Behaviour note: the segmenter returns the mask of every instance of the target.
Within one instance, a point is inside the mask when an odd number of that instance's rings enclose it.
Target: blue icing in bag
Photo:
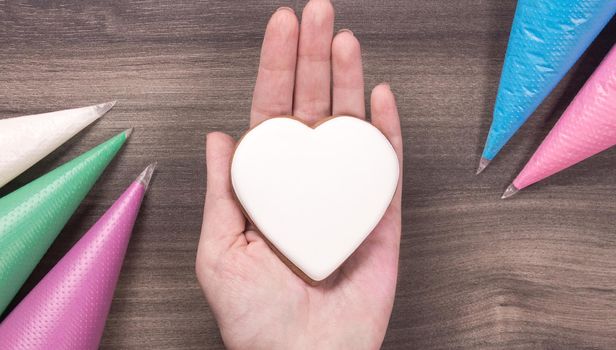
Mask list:
[[[553,89],[578,59],[616,12],[616,0],[519,0],[511,31],[495,105],[492,124],[486,142],[482,157],[491,161],[496,155]]]

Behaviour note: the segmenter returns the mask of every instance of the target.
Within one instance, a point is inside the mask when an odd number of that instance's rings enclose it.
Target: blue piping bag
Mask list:
[[[512,27],[493,114],[493,119],[477,173],[480,173],[531,115],[579,58],[616,12],[616,0],[519,0]]]

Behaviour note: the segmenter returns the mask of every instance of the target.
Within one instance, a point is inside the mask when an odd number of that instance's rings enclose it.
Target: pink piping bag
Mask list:
[[[504,198],[511,196],[519,190],[548,177],[611,147],[616,144],[616,46],[614,46],[579,92],[521,172],[505,192]]]
[[[0,325],[0,349],[8,350],[19,349],[23,350],[46,349],[98,349],[102,334],[133,227],[155,166],[153,163],[135,180],[106,212],[19,304]]]

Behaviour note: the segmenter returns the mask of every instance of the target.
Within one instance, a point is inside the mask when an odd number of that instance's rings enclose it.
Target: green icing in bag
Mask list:
[[[65,164],[59,167],[0,199],[0,312],[1,314],[21,287],[91,188],[123,145],[130,134],[129,130],[121,133]]]

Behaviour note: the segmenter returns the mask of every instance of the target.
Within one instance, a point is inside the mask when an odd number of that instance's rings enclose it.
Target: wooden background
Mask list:
[[[414,0],[374,1],[336,0],[337,28],[350,27],[362,42],[367,86],[387,80],[397,94],[405,139],[404,222],[398,292],[384,349],[545,349],[616,348],[616,234],[613,223],[616,210],[616,150],[611,150],[523,191],[511,200],[501,201],[499,197],[616,39],[616,24],[614,19],[555,92],[480,177],[474,173],[487,131],[516,1],[486,0]],[[222,349],[222,345],[214,319],[200,292],[194,273],[194,261],[201,220],[204,186],[204,138],[207,131],[222,130],[238,137],[246,127],[262,36],[268,16],[281,4],[301,10],[305,1],[73,1],[0,1],[0,116],[9,117],[87,105],[118,98],[119,102],[110,113],[1,191],[3,195],[128,127],[136,127],[133,136],[68,224],[16,300],[20,300],[103,212],[147,163],[158,159],[159,169],[132,238],[102,343],[104,349]]]

